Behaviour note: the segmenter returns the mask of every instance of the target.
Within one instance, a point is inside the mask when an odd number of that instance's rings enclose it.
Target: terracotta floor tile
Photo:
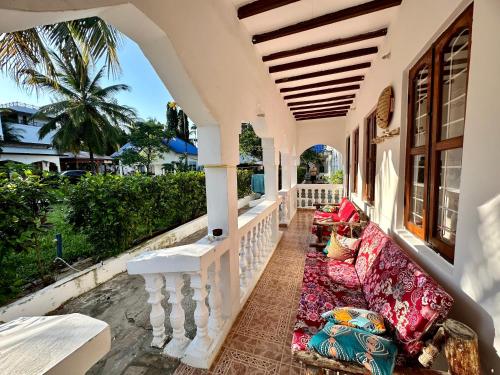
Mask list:
[[[290,226],[284,229],[283,237],[255,288],[236,320],[225,342],[223,347],[210,371],[196,370],[181,364],[176,371],[176,375],[197,375],[208,374],[227,375],[231,374],[240,375],[260,374],[265,375],[277,374],[290,375],[303,375],[305,371],[300,364],[292,359],[290,350],[292,335],[301,289],[305,256],[310,240],[310,229],[312,222],[312,211],[298,211]]]

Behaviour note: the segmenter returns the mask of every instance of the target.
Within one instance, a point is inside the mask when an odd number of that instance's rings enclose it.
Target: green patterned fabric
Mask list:
[[[336,211],[336,207],[334,206],[328,205],[326,205],[322,207],[321,210],[322,211],[327,213],[331,213]]]
[[[324,313],[323,312],[322,317],[330,322],[355,328],[358,328],[373,334],[382,334],[386,331],[383,318],[381,315],[375,312],[363,309],[351,307],[339,307]]]
[[[363,366],[375,375],[388,375],[392,374],[394,368],[397,351],[396,345],[391,341],[359,329],[346,326],[338,325],[328,322],[323,329],[313,336],[308,343],[308,347],[317,351],[320,355],[336,359],[342,361],[354,362]]]

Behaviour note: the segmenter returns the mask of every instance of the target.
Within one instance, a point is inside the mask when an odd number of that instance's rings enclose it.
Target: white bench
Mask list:
[[[80,314],[70,314],[58,316],[22,317],[0,325],[0,374],[32,375],[47,374],[56,375],[83,374],[107,353],[111,346],[111,337],[109,325],[102,321]]]

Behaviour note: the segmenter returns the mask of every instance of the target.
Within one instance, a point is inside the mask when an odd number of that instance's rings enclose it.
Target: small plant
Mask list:
[[[341,170],[337,170],[336,172],[332,174],[329,178],[331,184],[343,184],[343,171]]]

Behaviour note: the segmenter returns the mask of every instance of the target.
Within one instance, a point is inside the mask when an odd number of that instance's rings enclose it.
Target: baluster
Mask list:
[[[262,265],[264,261],[264,244],[263,231],[263,227],[262,222],[259,222],[256,227],[257,227],[258,248],[259,265]]]
[[[247,284],[253,277],[254,262],[254,258],[252,242],[252,231],[251,231],[246,234],[245,248],[245,253],[247,266],[246,271],[246,276]]]
[[[245,236],[244,234],[241,238],[240,243],[239,257],[240,273],[240,288],[242,289],[246,287],[247,283],[247,278],[246,280],[247,272],[247,260],[245,254],[246,249],[245,246]]]
[[[150,320],[153,332],[153,339],[150,346],[159,348],[163,347],[166,340],[165,329],[165,312],[161,302],[163,298],[161,291],[163,284],[162,278],[160,274],[145,274],[143,276],[145,280],[145,289],[149,295],[147,302],[151,305]]]
[[[271,251],[272,247],[272,212],[266,219],[266,235],[267,251],[268,255]]]
[[[183,283],[182,273],[166,273],[165,278],[166,285],[165,288],[168,293],[169,291],[169,298],[168,302],[171,304],[172,308],[170,315],[170,323],[173,329],[172,338],[170,342],[165,346],[164,353],[172,357],[179,358],[183,356],[186,348],[190,341],[185,335],[184,323],[185,321],[185,313],[182,307],[181,303],[183,296],[181,291]]]
[[[194,313],[194,319],[196,327],[196,336],[188,347],[186,352],[186,356],[196,358],[204,357],[207,352],[208,351],[212,341],[208,334],[208,324],[209,312],[205,302],[207,296],[206,283],[206,274],[203,272],[193,274],[191,277],[191,286],[194,290],[193,299],[196,303],[196,307]],[[193,363],[190,359],[188,364]]]
[[[251,238],[252,248],[253,259],[252,266],[252,270],[255,271],[258,269],[259,260],[258,249],[257,229],[255,226],[251,231],[251,235],[252,239]]]
[[[214,262],[209,272],[209,279],[210,291],[208,301],[210,308],[210,312],[208,324],[208,330],[209,336],[214,340],[219,333],[223,323],[222,318],[221,306],[222,302],[222,298],[220,290],[220,260],[218,257]]]

